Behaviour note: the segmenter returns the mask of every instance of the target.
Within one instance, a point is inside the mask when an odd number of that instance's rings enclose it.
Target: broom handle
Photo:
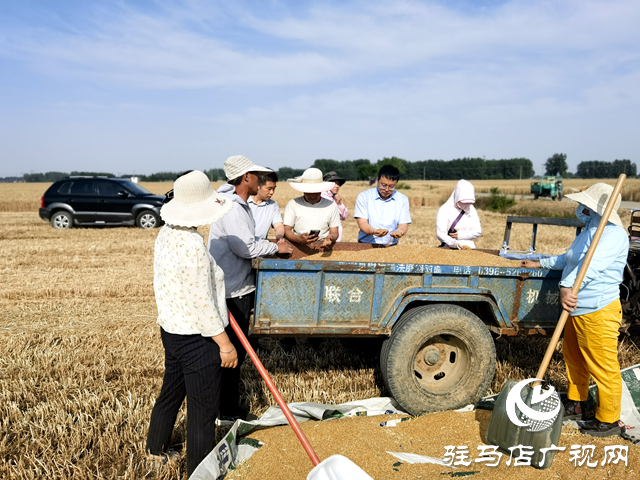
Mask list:
[[[619,195],[626,177],[626,174],[621,174],[609,199],[606,207],[583,262],[576,279],[572,288],[572,292],[575,296],[579,291],[580,287],[587,272],[589,265],[602,234]],[[544,357],[536,376],[539,379],[543,379],[559,339],[569,315],[569,312],[563,309]],[[535,382],[534,385],[539,385],[540,382]]]
[[[274,384],[259,358],[235,320],[231,312],[229,310],[229,321],[237,336],[246,350],[257,369],[270,390],[301,443],[306,452],[315,466],[321,463],[319,459],[289,408]],[[239,364],[237,368],[241,368]]]

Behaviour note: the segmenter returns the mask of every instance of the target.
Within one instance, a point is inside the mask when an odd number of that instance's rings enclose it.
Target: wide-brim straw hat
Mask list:
[[[203,172],[195,170],[175,180],[174,186],[174,198],[161,208],[160,215],[165,223],[176,226],[193,227],[210,224],[220,219],[233,208],[233,202],[224,196],[216,193],[207,177]]]
[[[601,216],[603,215],[608,201],[613,192],[614,188],[608,184],[602,183],[597,183],[582,192],[571,194],[567,194],[566,197],[583,205],[589,208]],[[609,218],[609,221],[614,224],[624,228],[623,224],[617,212],[620,206],[621,200],[621,195],[619,194],[615,202],[613,210]]]
[[[299,182],[291,182],[289,183],[292,188],[303,193],[321,193],[330,190],[335,186],[335,182],[327,182],[323,181],[323,175],[320,169],[314,168],[310,168],[305,170]]]
[[[274,170],[256,165],[249,159],[241,155],[236,155],[228,158],[224,163],[224,170],[227,180],[233,180],[243,175],[248,172],[271,172]]]

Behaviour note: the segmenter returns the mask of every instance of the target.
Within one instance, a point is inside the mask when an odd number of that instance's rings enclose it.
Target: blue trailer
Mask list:
[[[286,260],[274,258],[257,258],[252,262],[257,274],[255,309],[251,329],[251,335],[298,336],[384,337],[380,360],[383,379],[390,392],[403,408],[413,414],[457,408],[475,402],[486,393],[495,373],[496,354],[492,335],[544,335],[552,333],[560,313],[558,282],[562,272],[514,267],[381,263],[330,261]]]

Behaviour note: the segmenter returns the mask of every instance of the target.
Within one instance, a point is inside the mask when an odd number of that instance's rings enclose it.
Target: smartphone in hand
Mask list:
[[[309,232],[309,236],[312,237],[318,237],[320,232],[319,228],[318,230],[312,230]]]

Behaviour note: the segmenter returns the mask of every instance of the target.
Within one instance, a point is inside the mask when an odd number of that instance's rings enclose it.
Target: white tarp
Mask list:
[[[286,418],[280,407],[271,407],[257,420],[248,422],[237,420],[225,437],[201,463],[190,477],[191,480],[216,480],[224,478],[225,474],[234,466],[249,458],[260,446],[255,440],[240,438],[255,430],[287,424]],[[310,420],[329,420],[354,416],[372,416],[392,414],[407,414],[400,409],[392,398],[382,397],[349,402],[334,406],[309,402],[292,403],[288,405],[296,420],[301,423]]]

